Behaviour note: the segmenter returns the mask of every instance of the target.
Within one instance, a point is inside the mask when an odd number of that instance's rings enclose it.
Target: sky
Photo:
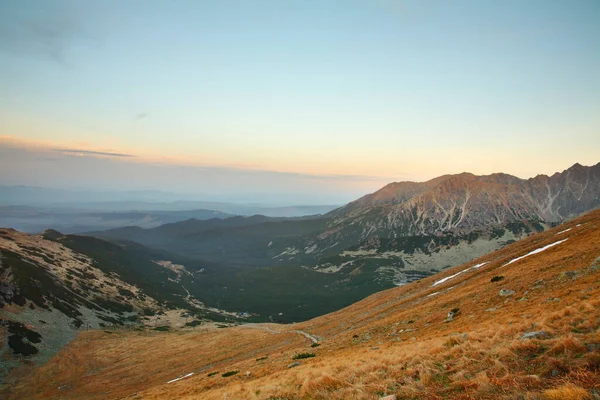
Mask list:
[[[499,1],[477,0],[337,0],[229,0],[123,1],[5,0],[0,3],[0,184],[113,189],[157,189],[177,192],[218,193],[232,197],[249,192],[294,199],[296,193],[303,203],[346,202],[393,181],[426,180],[443,174],[467,172],[478,174],[505,172],[524,178],[561,171],[577,162],[588,166],[600,162],[600,2],[596,0],[513,0]]]

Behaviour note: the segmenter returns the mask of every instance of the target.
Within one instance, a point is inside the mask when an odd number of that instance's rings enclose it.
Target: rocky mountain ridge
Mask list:
[[[395,182],[329,213],[328,229],[337,237],[349,230],[361,230],[362,240],[375,233],[380,236],[389,237],[436,234],[449,231],[465,232],[490,224],[500,225],[521,220],[535,220],[550,223],[557,223],[600,206],[600,163],[589,167],[576,164],[564,171],[551,176],[541,175],[528,179],[523,179],[503,173],[479,176],[468,173],[442,176],[423,183],[407,182]]]

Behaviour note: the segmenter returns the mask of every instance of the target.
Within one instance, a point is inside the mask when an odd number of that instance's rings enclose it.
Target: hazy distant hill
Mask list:
[[[231,196],[232,200],[221,201],[197,199],[210,199],[214,196],[195,194],[178,194],[153,190],[138,191],[76,190],[56,189],[26,186],[0,186],[0,206],[29,206],[44,209],[48,211],[55,210],[63,213],[118,212],[148,212],[154,214],[161,212],[170,212],[177,216],[177,212],[183,212],[188,218],[203,218],[186,213],[196,210],[209,210],[231,215],[243,215],[248,216],[258,214],[273,217],[296,217],[308,215],[324,214],[338,207],[338,205],[304,205],[300,204],[285,206],[268,204],[252,201],[236,200],[236,196]]]
[[[181,221],[191,218],[199,219],[228,218],[234,215],[211,210],[167,211],[150,211],[92,212],[62,207],[51,208],[45,207],[19,206],[0,206],[0,226],[7,227],[30,233],[39,232],[48,229],[54,229],[66,233],[78,233],[96,230],[110,229],[128,226],[136,226],[148,228],[156,227],[164,224]]]

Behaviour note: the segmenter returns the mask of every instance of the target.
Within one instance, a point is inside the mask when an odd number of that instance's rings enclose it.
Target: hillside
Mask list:
[[[132,243],[115,244],[91,237],[68,235],[49,230],[42,235],[24,234],[15,230],[3,228],[0,233],[0,309],[3,345],[0,352],[3,361],[0,370],[0,379],[12,368],[23,362],[41,363],[46,361],[81,331],[111,326],[138,327],[147,326],[158,327],[183,326],[186,322],[198,324],[203,320],[236,320],[235,314],[204,305],[184,288],[200,273],[209,273],[215,266],[209,263],[185,260]]]
[[[294,325],[260,324],[220,328],[210,325],[167,333],[151,332],[97,331],[83,332],[48,363],[36,369],[25,368],[13,374],[5,392],[7,398],[41,398],[216,399],[377,399],[382,396],[394,394],[404,399],[514,399],[580,399],[598,395],[600,386],[600,211],[593,211],[572,221],[514,243],[471,262],[410,284],[380,292],[339,311]]]

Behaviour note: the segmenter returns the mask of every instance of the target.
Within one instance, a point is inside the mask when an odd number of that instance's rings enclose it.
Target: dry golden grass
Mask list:
[[[548,389],[543,392],[543,398],[546,400],[581,400],[590,399],[593,397],[583,388],[579,387],[572,384],[565,384],[561,386],[554,389]]]
[[[90,332],[81,335],[47,364],[25,375],[13,376],[9,398],[27,398],[264,399],[374,399],[390,393],[404,399],[549,399],[587,398],[590,390],[600,390],[600,271],[590,267],[600,254],[600,211],[595,211],[564,225],[521,241],[465,265],[442,273],[448,276],[477,263],[488,261],[484,267],[468,272],[435,287],[431,286],[438,276],[375,294],[345,309],[292,326],[264,325],[278,331],[302,330],[325,338],[320,347],[312,349],[307,338],[292,332],[276,334],[246,327],[220,329],[206,328],[172,333],[124,332],[118,333]],[[566,237],[566,242],[506,266],[511,259]],[[314,352],[317,357],[301,360],[302,366],[288,369],[293,353]],[[546,330],[552,337],[526,340],[519,339],[525,332]],[[446,314],[455,307],[461,311],[453,321],[445,322]],[[497,295],[501,288],[514,290],[517,294],[507,297]],[[170,384],[166,381],[191,372],[195,375]],[[224,379],[220,373],[239,369],[239,374]],[[506,278],[499,282],[489,282],[496,274]],[[570,227],[569,233],[555,236],[557,232]],[[57,390],[61,385],[71,385],[67,390]],[[266,354],[269,358],[256,361]]]

